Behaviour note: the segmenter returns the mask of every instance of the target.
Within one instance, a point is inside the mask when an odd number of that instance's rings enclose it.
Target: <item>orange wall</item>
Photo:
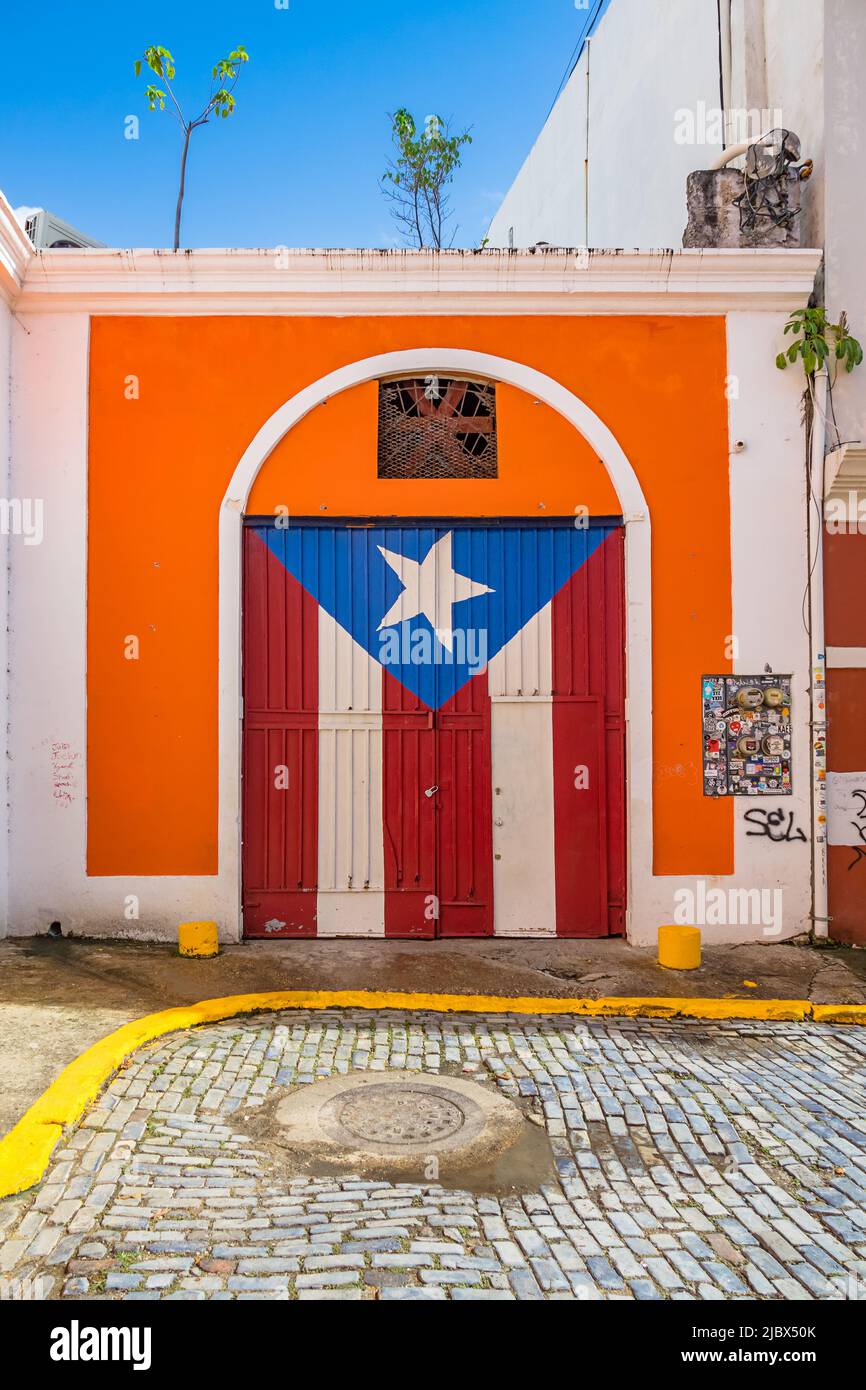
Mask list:
[[[177,318],[94,318],[91,328],[88,619],[88,870],[90,874],[211,874],[217,870],[218,511],[235,466],[260,425],[293,394],[339,366],[377,353],[443,344],[514,359],[554,377],[589,405],[613,431],[637,473],[648,501],[653,527],[655,871],[672,874],[721,874],[733,870],[733,818],[730,804],[701,794],[699,676],[728,668],[723,649],[731,624],[725,335],[721,318]],[[500,479],[439,483],[378,481],[374,464],[375,387],[360,387],[316,409],[274,450],[253,490],[249,510],[262,515],[283,503],[295,514],[415,514],[569,515],[581,503],[597,514],[615,514],[620,506],[591,449],[556,414],[509,387],[500,388]],[[124,639],[139,637],[140,658],[125,660]],[[125,383],[138,378],[139,399],[126,399]]]
[[[520,390],[506,385],[497,385],[498,478],[483,480],[398,480],[377,478],[377,384],[373,381],[342,392],[312,411],[285,437],[264,464],[251,491],[247,512],[252,515],[272,515],[281,505],[297,516],[343,515],[414,516],[517,516],[572,515],[578,504],[588,507],[592,516],[617,515],[622,510],[607,471],[581,435],[554,410]]]

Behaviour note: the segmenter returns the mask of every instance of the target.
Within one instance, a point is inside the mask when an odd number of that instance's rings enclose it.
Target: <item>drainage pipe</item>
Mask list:
[[[829,938],[829,921],[827,862],[827,845],[826,738],[827,732],[823,554],[824,544],[825,422],[828,376],[826,370],[816,374],[813,381],[810,448],[808,463],[807,557],[810,624],[810,710],[811,834],[812,919],[813,935],[817,941]]]
[[[717,170],[723,168],[733,160],[746,153],[752,144],[756,143],[756,140],[750,140],[726,147],[708,165],[708,170]]]

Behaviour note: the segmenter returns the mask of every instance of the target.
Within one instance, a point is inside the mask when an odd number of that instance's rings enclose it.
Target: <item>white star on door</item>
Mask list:
[[[419,616],[426,617],[441,644],[450,651],[453,645],[453,605],[495,590],[456,572],[452,560],[452,533],[448,532],[436,542],[421,563],[378,545],[381,555],[404,585],[403,591],[379,624],[379,631]]]

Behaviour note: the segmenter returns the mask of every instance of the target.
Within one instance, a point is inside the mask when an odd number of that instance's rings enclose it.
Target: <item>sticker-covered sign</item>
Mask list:
[[[791,677],[771,674],[756,676],[706,676],[702,678],[702,729],[704,794],[708,796],[741,795],[788,795],[792,792],[791,751]]]

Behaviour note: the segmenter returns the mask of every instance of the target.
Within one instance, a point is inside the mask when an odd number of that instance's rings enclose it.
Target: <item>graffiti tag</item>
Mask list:
[[[770,839],[773,843],[806,842],[807,837],[801,828],[795,826],[793,812],[786,812],[781,809],[770,811],[760,808],[753,808],[745,813],[744,819],[759,828],[747,831],[747,836],[762,836]]]
[[[853,798],[860,798],[860,809],[855,811],[855,820],[851,822],[852,826],[857,833],[862,844],[852,846],[855,857],[848,866],[849,871],[866,859],[866,789],[855,789],[852,793]]]
[[[51,744],[52,784],[53,798],[62,805],[67,806],[72,805],[77,789],[76,773],[79,761],[79,754],[73,750],[71,744],[66,741],[56,741]]]

